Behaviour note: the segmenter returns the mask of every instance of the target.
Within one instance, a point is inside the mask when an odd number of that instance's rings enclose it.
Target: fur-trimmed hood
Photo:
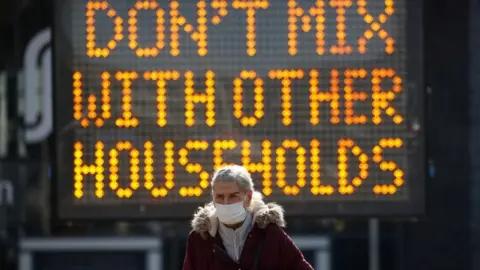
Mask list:
[[[252,199],[248,211],[253,214],[253,222],[257,224],[258,227],[263,229],[272,223],[284,228],[286,224],[284,218],[284,210],[280,205],[273,203],[269,203],[267,204],[263,201],[261,193],[255,191],[252,195]],[[219,223],[216,213],[216,209],[212,201],[203,207],[199,207],[194,216],[191,222],[192,229],[204,236],[208,232],[213,238],[216,235]]]

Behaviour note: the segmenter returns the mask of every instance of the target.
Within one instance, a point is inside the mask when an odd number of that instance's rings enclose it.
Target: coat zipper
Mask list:
[[[234,230],[233,237],[233,244],[235,257],[235,261],[239,262],[239,248],[237,244],[237,234]]]

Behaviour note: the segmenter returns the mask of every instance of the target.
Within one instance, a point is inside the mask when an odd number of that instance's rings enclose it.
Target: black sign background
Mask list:
[[[395,12],[383,26],[395,39],[396,52],[388,56],[384,50],[385,42],[375,35],[366,54],[357,53],[356,38],[369,28],[358,14],[356,3],[346,10],[346,32],[350,34],[346,41],[355,49],[351,55],[316,55],[314,32],[303,34],[299,29],[299,53],[295,56],[289,56],[287,41],[287,1],[270,1],[270,7],[257,13],[257,56],[249,57],[246,53],[245,30],[246,26],[245,11],[231,10],[224,19],[225,25],[209,26],[209,54],[203,58],[197,55],[197,46],[184,32],[180,31],[181,56],[172,56],[169,32],[166,32],[166,46],[159,55],[150,59],[139,59],[128,46],[128,10],[135,6],[135,1],[112,1],[108,5],[124,19],[123,41],[119,41],[108,57],[90,58],[86,48],[86,18],[88,1],[65,1],[57,0],[54,34],[55,73],[56,184],[56,193],[60,218],[181,218],[189,216],[196,207],[209,200],[209,188],[202,189],[203,195],[196,197],[180,196],[180,186],[198,186],[199,174],[190,174],[179,163],[180,150],[190,140],[203,140],[209,144],[209,151],[190,155],[192,163],[201,163],[205,172],[212,173],[212,146],[216,140],[235,140],[238,152],[224,152],[224,162],[241,163],[241,141],[246,140],[252,143],[252,162],[261,159],[261,141],[269,140],[272,145],[272,194],[266,198],[284,205],[289,215],[313,216],[378,215],[415,215],[424,213],[424,160],[421,9],[418,1],[394,1]],[[373,70],[391,67],[402,79],[402,91],[396,98],[395,108],[406,118],[401,125],[394,125],[388,117],[382,116],[386,123],[376,127],[370,121],[364,125],[331,124],[328,117],[331,112],[327,103],[320,105],[320,125],[310,125],[309,72],[313,69],[320,73],[319,88],[324,91],[330,87],[332,70],[339,70],[339,90],[343,89],[344,72],[348,69],[365,69],[368,74],[366,79],[354,87],[367,91],[369,97]],[[131,198],[118,199],[118,188],[109,187],[110,173],[104,173],[104,193],[101,199],[95,196],[95,177],[83,175],[82,188],[75,187],[74,172],[74,143],[81,143],[83,164],[94,164],[95,144],[100,141],[104,146],[104,170],[108,172],[109,152],[120,141],[129,141],[140,153],[139,162],[143,162],[144,142],[151,141],[154,146],[156,187],[163,184],[164,167],[163,150],[165,140],[174,142],[174,162],[175,186],[165,198],[155,198],[144,187],[144,164],[139,165],[140,185]],[[233,80],[243,69],[254,70],[264,81],[264,118],[253,128],[244,127],[233,115]],[[74,99],[73,76],[77,72],[82,75],[83,101],[90,94],[97,95],[100,108],[101,74],[107,72],[112,75],[111,96],[111,118],[99,129],[92,120],[87,128],[73,117]],[[277,182],[280,170],[276,165],[277,149],[284,140],[297,140],[306,150],[306,185],[296,196],[285,195]],[[338,142],[343,139],[353,139],[369,157],[369,176],[350,196],[338,193]],[[184,77],[188,69],[195,74],[195,92],[203,93],[205,74],[209,69],[214,72],[216,80],[215,97],[216,123],[214,128],[207,127],[203,104],[195,105],[196,124],[192,127],[186,127],[184,119],[185,106]],[[380,171],[379,166],[372,161],[371,150],[382,138],[399,138],[403,140],[403,148],[384,154],[385,160],[393,160],[403,169],[405,182],[393,196],[377,195],[372,192],[374,184],[384,185],[393,182],[391,173]],[[145,73],[154,70],[176,70],[181,79],[167,83],[167,99],[176,104],[167,103],[167,125],[161,128],[156,124],[157,96],[155,83],[145,81]],[[132,113],[137,115],[140,123],[137,128],[123,128],[116,126],[115,119],[122,114],[122,84],[112,79],[118,71],[136,72],[140,79],[132,83]],[[281,82],[268,77],[269,70],[304,70],[305,78],[292,82],[292,123],[288,126],[282,125]],[[310,191],[311,169],[309,144],[313,138],[320,141],[321,182],[335,187],[333,195],[312,195]],[[138,43],[155,44],[155,36],[143,29],[155,29],[154,13],[143,12],[138,17]],[[112,37],[112,24],[109,18],[99,16],[95,18],[97,45],[102,48]],[[294,176],[297,172],[295,151],[287,151],[285,166],[287,184],[294,186],[298,179]],[[326,48],[335,42],[335,9],[326,7]],[[119,157],[119,187],[129,186],[129,159],[127,154]],[[181,2],[180,10],[190,22],[195,20],[195,1]],[[366,7],[374,18],[384,11],[384,1],[369,0]],[[252,85],[244,85],[244,114],[253,114],[253,103],[249,97]],[[371,116],[372,104],[355,102],[355,113]],[[257,189],[264,192],[265,184],[261,174],[253,173]],[[347,163],[349,168],[360,166],[351,154]],[[297,1],[306,10],[316,1]],[[75,188],[83,190],[82,198],[75,198]],[[348,169],[349,176],[359,174],[357,169]],[[82,117],[87,117],[85,105]]]

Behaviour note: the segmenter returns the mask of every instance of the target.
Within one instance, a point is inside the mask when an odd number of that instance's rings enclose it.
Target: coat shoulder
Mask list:
[[[267,235],[267,236],[272,237],[279,239],[281,239],[285,237],[287,235],[282,226],[278,224],[274,223],[268,223],[265,228],[259,227],[259,229],[264,230]]]
[[[198,245],[206,244],[210,241],[208,241],[209,235],[206,233],[205,232],[192,230],[189,234],[188,238],[188,242],[189,244]]]

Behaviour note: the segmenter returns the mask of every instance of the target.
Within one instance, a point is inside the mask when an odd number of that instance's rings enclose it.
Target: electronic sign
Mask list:
[[[56,176],[56,193],[60,218],[123,218],[183,218],[191,216],[194,210],[211,199],[209,182],[213,171],[227,164],[243,164],[252,174],[257,190],[262,192],[266,200],[283,204],[290,216],[318,216],[416,215],[424,213],[424,140],[422,66],[422,24],[420,1],[394,0],[238,0],[138,1],[122,0],[90,1],[57,0],[54,33]]]

